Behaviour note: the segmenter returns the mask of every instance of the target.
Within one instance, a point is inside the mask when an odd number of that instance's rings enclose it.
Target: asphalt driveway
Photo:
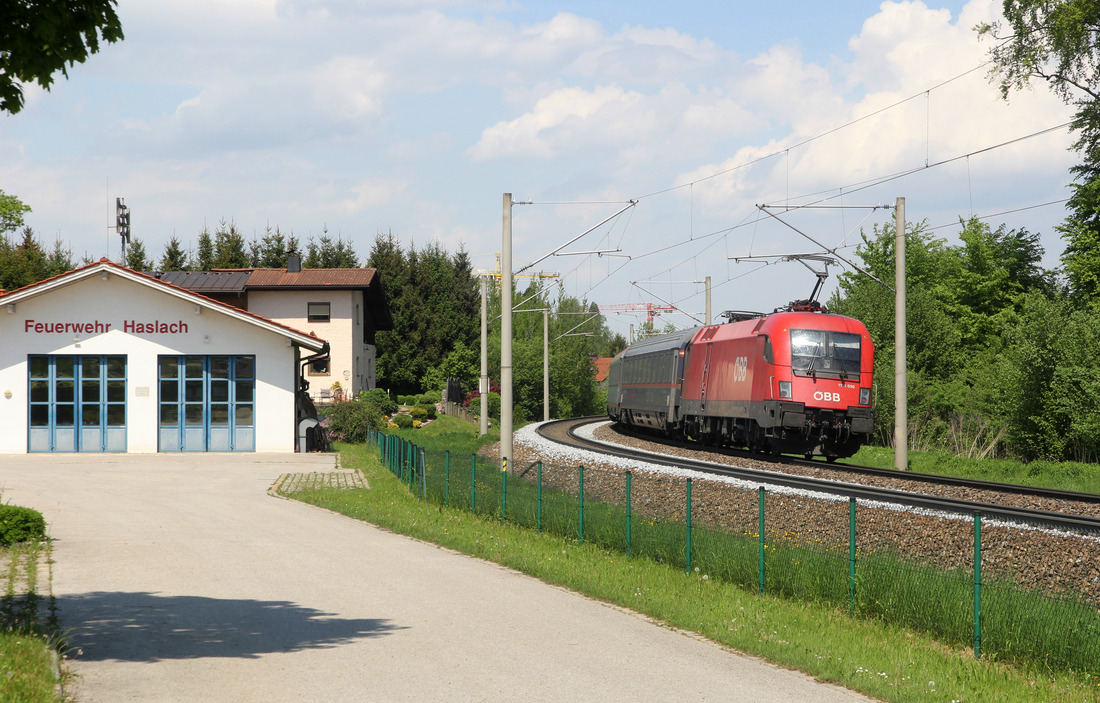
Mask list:
[[[334,458],[326,455],[0,455],[0,498],[43,511],[55,540],[54,589],[71,643],[79,652],[74,661],[77,703],[132,701],[601,701],[658,701],[850,702],[869,700],[650,623],[642,618],[488,563],[395,535],[361,522],[267,494],[267,490],[282,473],[333,470]]]

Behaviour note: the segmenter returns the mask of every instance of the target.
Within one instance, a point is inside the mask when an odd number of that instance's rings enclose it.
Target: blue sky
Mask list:
[[[275,226],[304,240],[325,232],[350,240],[365,261],[377,233],[392,232],[407,245],[464,246],[479,267],[492,268],[501,245],[501,194],[538,203],[514,208],[514,257],[517,268],[558,247],[636,199],[638,204],[565,251],[617,250],[614,255],[552,256],[536,268],[558,273],[565,293],[602,304],[670,302],[693,314],[703,311],[702,279],[712,276],[715,309],[769,309],[808,294],[816,279],[799,264],[739,263],[730,257],[778,255],[819,249],[791,229],[756,210],[756,204],[825,204],[853,209],[801,209],[781,216],[831,249],[851,257],[860,230],[891,219],[892,212],[857,209],[906,197],[909,221],[925,221],[949,241],[957,234],[959,216],[988,216],[990,224],[1040,232],[1052,266],[1064,248],[1054,228],[1063,218],[1072,138],[1063,126],[1072,113],[1040,85],[1003,102],[982,67],[987,49],[971,28],[996,17],[999,2],[674,3],[345,0],[120,0],[125,37],[57,81],[50,93],[28,86],[26,108],[16,116],[0,115],[0,188],[34,208],[26,221],[48,245],[59,237],[78,257],[120,256],[112,226],[116,196],[131,207],[132,232],[156,258],[173,234],[192,247],[201,229],[231,219],[249,237]],[[623,332],[637,317],[612,316],[608,321]],[[665,318],[679,327],[694,323],[685,314]]]

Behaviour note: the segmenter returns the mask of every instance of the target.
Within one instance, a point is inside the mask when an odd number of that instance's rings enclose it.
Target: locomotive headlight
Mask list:
[[[792,385],[791,381],[779,381],[778,385],[779,389],[779,395],[781,399],[792,399]]]
[[[871,397],[871,388],[861,388],[859,396],[859,405],[869,405]]]

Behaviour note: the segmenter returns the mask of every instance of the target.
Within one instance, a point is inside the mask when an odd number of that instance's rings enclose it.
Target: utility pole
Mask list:
[[[907,425],[907,379],[906,356],[906,260],[905,217],[905,197],[898,197],[896,201],[895,244],[896,251],[895,306],[895,468],[903,471],[908,470]]]
[[[705,276],[705,325],[710,326],[713,320],[712,313],[711,281],[711,276]]]
[[[481,279],[481,371],[479,388],[480,392],[480,436],[488,434],[488,400],[489,386],[487,340],[487,277],[483,275]]]
[[[503,193],[501,279],[502,312],[501,321],[501,427],[500,456],[502,470],[507,471],[508,461],[513,458],[513,378],[512,337],[513,333],[512,290],[513,283],[512,268],[512,193]]]
[[[549,406],[550,402],[549,381],[549,345],[548,326],[549,308],[543,309],[544,335],[544,369],[544,391],[543,395],[544,407],[544,421],[550,421],[550,416]]]
[[[483,436],[488,433],[488,401],[487,397],[490,391],[490,382],[488,370],[487,333],[488,322],[487,301],[487,280],[491,278],[496,281],[502,281],[501,255],[498,251],[495,270],[479,269],[473,272],[481,278],[482,321],[481,350],[481,380],[479,385],[481,409],[480,434]],[[559,274],[539,271],[529,274],[513,274],[512,278],[522,277],[542,279],[559,277]]]

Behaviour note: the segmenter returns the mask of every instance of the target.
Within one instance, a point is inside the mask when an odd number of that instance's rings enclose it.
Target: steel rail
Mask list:
[[[694,470],[756,483],[761,483],[860,500],[887,503],[922,509],[968,515],[980,514],[984,517],[1017,522],[1026,522],[1063,530],[1100,532],[1100,518],[1077,516],[1062,513],[926,495],[898,490],[747,468],[733,467],[695,460],[662,458],[651,452],[621,448],[579,437],[575,432],[575,427],[592,422],[594,418],[583,418],[557,421],[540,426],[538,431],[541,436],[552,441],[543,431],[548,425],[572,423],[567,434],[575,447],[603,454],[677,468]]]
[[[620,426],[625,435],[658,444],[686,449],[697,449],[733,457],[741,457],[754,460],[766,460],[793,466],[800,466],[823,470],[841,471],[883,478],[912,481],[1050,499],[1095,504],[1100,504],[1100,494],[1070,491],[1025,485],[899,470],[892,468],[880,468],[837,462],[828,462],[800,459],[789,456],[768,456],[728,447],[713,447],[663,438],[658,436],[633,433],[628,427]]]

